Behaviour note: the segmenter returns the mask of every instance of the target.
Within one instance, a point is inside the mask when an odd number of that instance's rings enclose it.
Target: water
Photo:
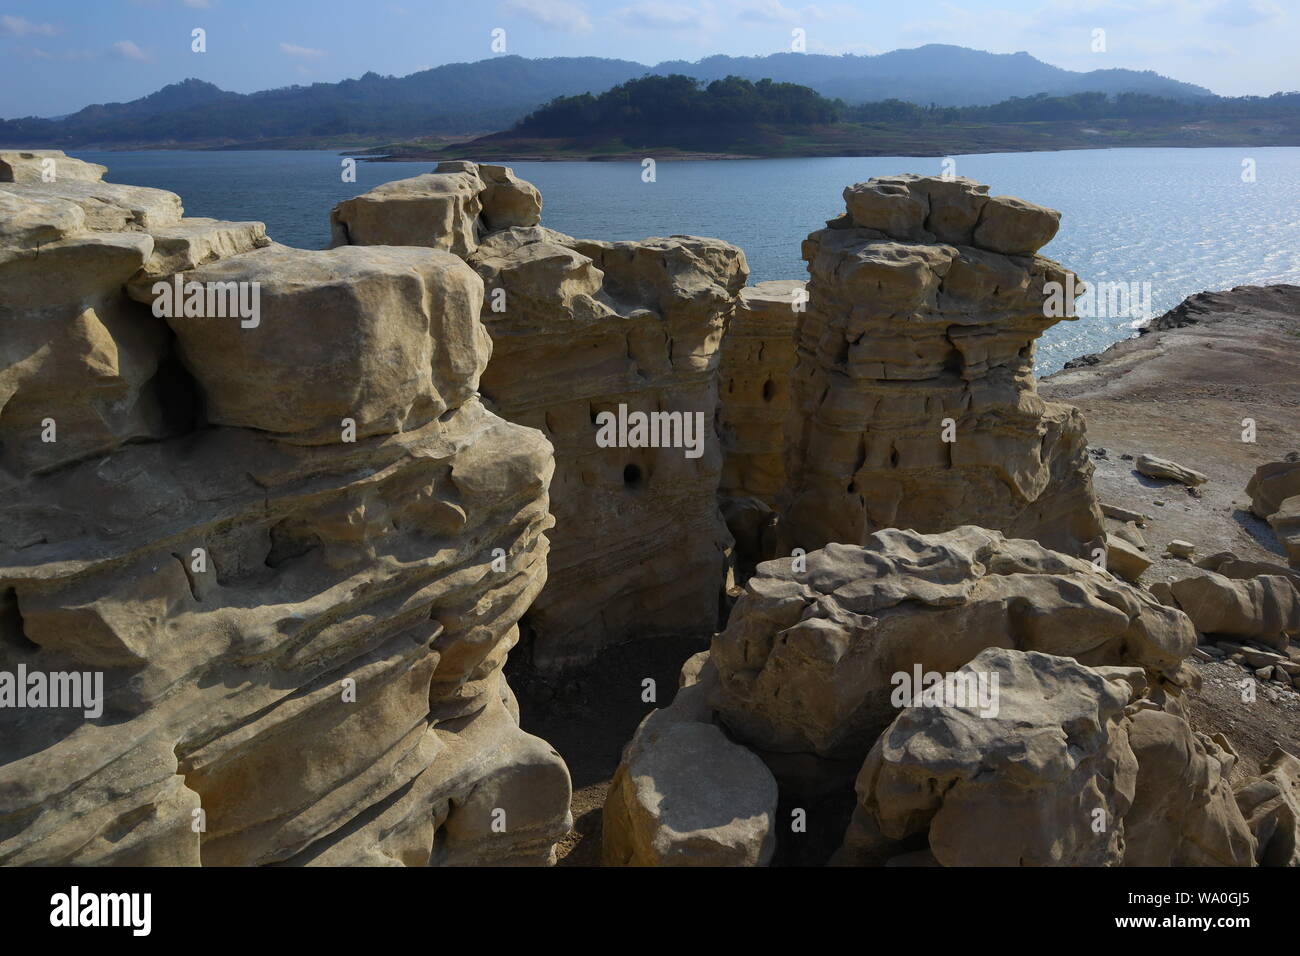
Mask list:
[[[993,193],[1012,194],[1062,211],[1062,231],[1043,251],[1089,280],[1150,283],[1153,310],[1158,315],[1194,292],[1246,284],[1300,283],[1300,147],[1246,149],[1131,149],[971,155],[956,157],[956,173],[989,184]],[[807,275],[799,254],[801,239],[842,210],[842,187],[875,175],[941,172],[939,159],[874,157],[659,163],[655,183],[643,183],[639,163],[516,163],[515,171],[543,191],[545,225],[578,237],[614,240],[680,233],[721,237],[745,249],[754,281]],[[201,152],[197,151],[78,152],[74,155],[108,165],[110,181],[172,189],[183,197],[188,216],[263,220],[276,241],[305,248],[324,248],[329,240],[328,212],[336,202],[387,181],[431,171],[431,163],[358,163],[356,183],[341,183],[339,155],[318,151]],[[1039,348],[1039,371],[1052,372],[1073,356],[1100,350],[1132,333],[1133,318],[1104,316],[1060,323],[1044,335]],[[1256,182],[1242,182],[1243,159],[1254,160]]]

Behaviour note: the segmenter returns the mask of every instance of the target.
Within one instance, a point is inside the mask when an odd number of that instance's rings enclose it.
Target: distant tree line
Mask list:
[[[756,82],[733,76],[707,83],[677,74],[665,76],[648,76],[617,85],[603,93],[558,97],[515,124],[518,133],[546,137],[571,137],[594,131],[615,131],[695,127],[710,128],[764,125],[783,127],[802,127],[834,123],[844,105],[797,84],[761,79]]]
[[[1112,119],[1171,120],[1192,121],[1214,119],[1289,117],[1300,116],[1300,92],[1277,93],[1267,97],[1207,97],[1190,100],[1180,100],[1139,93],[1121,93],[1113,95],[1097,92],[1084,92],[1065,96],[1038,95],[1012,98],[993,105],[962,107],[923,106],[896,99],[850,106],[836,101],[837,114],[846,122],[896,124],[1009,123]]]

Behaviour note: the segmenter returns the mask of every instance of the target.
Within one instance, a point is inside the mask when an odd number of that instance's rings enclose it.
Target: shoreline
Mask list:
[[[526,140],[515,145],[503,139],[498,146],[487,136],[454,138],[438,148],[405,148],[395,143],[341,143],[337,142],[96,144],[40,146],[0,144],[0,149],[15,150],[55,148],[77,152],[131,153],[138,152],[327,152],[368,162],[390,162],[455,161],[471,154],[479,161],[502,162],[637,162],[649,155],[657,161],[763,159],[858,158],[894,157],[911,158],[1120,149],[1271,149],[1300,148],[1300,133],[1281,138],[1287,141],[1252,141],[1249,137],[1210,142],[1155,136],[1122,142],[1067,138],[1036,142],[985,140],[955,137],[946,142],[908,145],[882,131],[887,141],[880,146],[856,145],[842,140],[811,144],[773,144],[765,149],[685,149],[671,145],[608,151],[587,147],[561,146],[551,149],[542,144],[548,141]]]

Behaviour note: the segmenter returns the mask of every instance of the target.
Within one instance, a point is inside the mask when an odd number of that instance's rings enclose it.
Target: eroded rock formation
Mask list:
[[[1055,235],[1060,214],[1010,197],[989,197],[986,187],[970,181],[900,176],[851,185],[844,192],[848,212],[807,238],[803,251],[810,273],[808,311],[799,316],[791,414],[786,433],[786,485],[780,497],[781,540],[788,549],[814,550],[829,542],[859,544],[882,526],[936,532],[969,522],[1040,542],[1070,554],[1089,556],[1102,543],[1102,520],[1091,488],[1082,417],[1072,407],[1044,402],[1037,394],[1033,372],[1034,340],[1072,310],[1070,273],[1035,252]]]
[[[1070,657],[994,648],[983,651],[958,672],[963,676],[997,678],[998,710],[993,716],[968,703],[919,704],[905,708],[873,746],[857,779],[858,806],[837,859],[839,863],[880,864],[910,847],[909,840],[923,834],[929,855],[942,866],[1252,865],[1257,843],[1237,806],[1226,776],[1237,758],[1207,737],[1194,733],[1183,718],[1142,699],[1146,679],[1140,668],[1086,667]]]
[[[1196,644],[1195,632],[1186,617],[1083,560],[1053,552],[1032,541],[1007,539],[998,533],[970,526],[934,536],[889,529],[871,535],[864,546],[832,544],[801,559],[781,559],[760,564],[711,649],[721,682],[713,703],[726,723],[749,745],[766,753],[859,761],[897,713],[892,676],[920,666],[924,672],[952,673],[990,645],[1071,656],[1088,665],[1136,665],[1177,684],[1187,681],[1181,664]]]
[[[433,174],[393,183],[338,206],[333,217],[348,227],[335,241],[394,244],[413,243],[451,249],[476,269],[486,287],[481,316],[493,340],[492,358],[482,376],[481,391],[498,415],[541,431],[556,449],[549,582],[528,613],[535,662],[550,667],[581,662],[609,643],[683,632],[707,633],[715,627],[733,544],[718,507],[717,494],[723,458],[716,430],[719,348],[726,322],[748,273],[744,254],[727,242],[683,236],[614,243],[574,239],[538,225],[541,197],[504,167],[446,162]],[[601,443],[603,414],[622,422],[625,415],[659,416],[672,436],[621,432],[613,443]]]
[[[456,256],[432,249],[352,248],[312,253],[270,244],[259,224],[185,219],[178,196],[164,191],[62,179],[0,185],[0,442],[0,673],[84,674],[87,687],[102,679],[102,697],[94,707],[10,706],[0,711],[0,862],[15,864],[355,864],[546,863],[569,824],[570,778],[547,743],[522,731],[501,669],[525,609],[544,584],[552,451],[542,435],[489,412],[475,393],[491,344],[479,320],[482,280]],[[251,311],[212,309],[204,290],[230,290]],[[160,304],[175,275],[204,302]]]
[[[754,497],[773,507],[784,482],[784,429],[790,406],[790,373],[794,366],[796,318],[806,306],[806,282],[795,280],[773,280],[742,288],[723,340],[720,365],[720,428],[725,457],[719,493],[736,498]]]
[[[805,557],[762,563],[708,654],[688,661],[684,688],[670,707],[649,716],[626,751],[615,780],[627,781],[650,752],[656,761],[639,785],[680,818],[708,822],[704,829],[726,845],[762,846],[761,814],[729,814],[716,786],[692,786],[695,751],[671,743],[663,730],[681,723],[718,726],[731,744],[760,756],[794,806],[808,797],[846,791],[856,775],[857,806],[835,861],[864,865],[1253,865],[1262,833],[1285,856],[1289,805],[1277,780],[1254,795],[1249,825],[1227,780],[1237,758],[1226,741],[1195,732],[1185,717],[1184,695],[1199,679],[1186,659],[1195,646],[1195,630],[1186,616],[1088,562],[969,525],[935,536],[891,529],[870,535],[865,546],[832,544]],[[624,848],[667,839],[653,815],[618,812],[628,786],[625,782],[606,804],[607,841]],[[757,774],[730,805],[758,806],[765,787]],[[679,866],[683,861],[660,856],[655,863]]]
[[[1246,491],[1251,497],[1251,511],[1269,522],[1285,552],[1292,567],[1300,568],[1300,457],[1292,453],[1286,461],[1266,463],[1258,468],[1248,484]]]
[[[730,740],[707,701],[716,688],[717,672],[706,652],[690,659],[682,669],[681,686],[673,706],[652,712],[640,725],[611,782],[603,816],[602,862],[608,866],[761,866],[769,864],[774,851],[778,787],[770,771],[753,752]]]
[[[1166,583],[1158,582],[1152,585],[1152,593],[1169,605],[1181,609],[1192,621],[1198,632],[1205,635],[1247,638],[1278,650],[1285,650],[1295,636],[1300,636],[1300,594],[1288,577],[1275,574],[1263,574],[1243,579],[1232,579],[1215,572],[1208,572]]]

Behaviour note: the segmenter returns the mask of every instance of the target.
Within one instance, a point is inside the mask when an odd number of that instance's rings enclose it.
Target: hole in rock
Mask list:
[[[640,467],[633,463],[628,463],[623,470],[623,479],[625,487],[631,488],[635,488],[640,486],[642,482],[642,473]]]
[[[205,415],[204,402],[197,384],[184,367],[175,353],[171,352],[161,360],[154,375],[147,384],[146,389],[154,394],[162,415],[164,432],[169,435],[183,435],[202,425]]]
[[[19,608],[15,590],[11,588],[0,591],[0,660],[5,659],[4,647],[11,647],[18,650],[27,651],[37,649],[37,645],[26,636],[21,612]]]

